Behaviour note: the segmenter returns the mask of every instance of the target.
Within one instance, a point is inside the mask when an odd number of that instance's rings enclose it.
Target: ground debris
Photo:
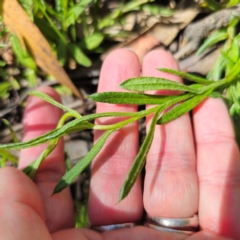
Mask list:
[[[186,43],[183,48],[182,48],[173,56],[178,60],[182,58],[187,55],[188,55],[197,50],[201,43],[203,39],[207,37],[212,31],[223,27],[227,27],[229,23],[233,16],[240,16],[240,5],[236,5],[238,6],[234,8],[221,10],[212,14],[211,14],[204,18],[196,22],[194,22],[188,25],[185,29],[183,35],[183,43]]]

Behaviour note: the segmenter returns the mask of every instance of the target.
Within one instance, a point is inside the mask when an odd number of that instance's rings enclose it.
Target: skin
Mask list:
[[[0,210],[1,214],[0,223],[1,239],[29,239],[78,240],[149,239],[186,239],[190,240],[207,239],[240,239],[240,170],[239,151],[235,141],[233,127],[225,104],[219,99],[207,99],[193,110],[191,123],[188,113],[163,126],[157,126],[153,143],[147,158],[145,180],[139,178],[128,197],[116,205],[120,188],[138,150],[138,130],[136,122],[113,134],[97,158],[93,161],[88,211],[90,221],[92,225],[101,225],[137,221],[141,219],[144,211],[155,216],[170,217],[188,217],[198,212],[200,224],[200,231],[190,236],[159,231],[142,226],[112,231],[101,234],[89,229],[74,229],[74,213],[72,200],[68,188],[58,194],[51,196],[55,185],[64,173],[63,152],[63,141],[61,140],[56,148],[41,166],[33,182],[19,170],[26,166],[38,156],[46,146],[44,145],[22,150],[20,156],[19,169],[7,167],[0,170]],[[132,51],[123,49],[112,52],[106,59],[102,67],[98,91],[120,91],[119,83],[131,77],[136,77],[140,75],[140,64],[138,58]],[[62,113],[59,109],[35,97],[29,97],[23,121],[24,127],[24,141],[31,139],[49,131],[55,127]],[[162,50],[154,50],[146,55],[142,64],[142,75],[164,77],[180,82],[180,78],[157,71],[156,68],[163,67],[178,69],[177,63],[170,54]],[[97,112],[118,111],[137,111],[136,106],[130,106],[103,104],[97,104]],[[58,101],[59,97],[53,89],[47,87],[43,87],[38,90],[46,93]],[[108,118],[97,122],[103,124],[112,123],[116,121]],[[95,131],[95,141],[103,133]],[[151,120],[147,117],[147,129]],[[140,186],[144,183],[144,192]]]

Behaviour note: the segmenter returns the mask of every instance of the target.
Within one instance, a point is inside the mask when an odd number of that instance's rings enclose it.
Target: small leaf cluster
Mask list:
[[[144,140],[129,172],[126,177],[119,194],[119,202],[127,196],[144,166],[146,158],[152,142],[156,125],[161,124],[165,124],[177,118],[191,110],[208,97],[219,97],[224,89],[231,84],[235,82],[239,75],[240,69],[236,70],[237,62],[223,80],[214,81],[174,70],[163,68],[157,70],[183,77],[193,82],[193,84],[188,86],[180,83],[174,82],[164,78],[144,77],[132,78],[123,82],[120,87],[129,92],[109,92],[97,93],[89,96],[93,101],[111,104],[129,104],[154,106],[150,108],[136,112],[110,112],[96,113],[85,116],[81,116],[79,113],[60,104],[41,92],[34,91],[30,94],[37,96],[62,109],[65,113],[60,120],[56,129],[36,138],[26,142],[0,145],[0,152],[3,156],[7,149],[20,149],[32,147],[44,143],[49,142],[48,146],[36,160],[24,169],[24,172],[33,179],[37,170],[41,164],[57,145],[59,138],[67,134],[87,129],[100,130],[104,131],[104,133],[95,144],[89,152],[72,168],[63,176],[54,189],[54,193],[58,193],[71,184],[74,180],[92,161],[103,147],[106,141],[111,134],[129,124],[150,115],[153,115],[149,130]],[[90,122],[98,118],[111,117],[118,117],[120,116],[125,118],[114,124],[106,125],[99,125]],[[163,90],[174,91],[175,95],[165,95],[147,94],[143,92],[151,90]],[[70,117],[75,119],[69,122],[65,121]]]

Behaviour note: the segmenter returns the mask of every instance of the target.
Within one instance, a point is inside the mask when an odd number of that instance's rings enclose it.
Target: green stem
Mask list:
[[[115,124],[107,125],[94,125],[93,129],[98,130],[116,130],[125,126],[128,124],[133,123],[131,122],[137,121],[142,118],[152,113],[156,112],[159,108],[159,106],[158,106],[150,109],[141,111],[141,114],[137,116],[135,116],[131,118],[120,122]]]

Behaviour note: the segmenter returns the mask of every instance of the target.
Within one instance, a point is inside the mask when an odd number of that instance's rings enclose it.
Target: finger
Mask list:
[[[20,171],[13,168],[8,167],[0,169],[0,199],[1,203],[0,208],[1,213],[0,224],[1,239],[19,239],[30,240],[34,239],[37,240],[43,239],[50,240],[51,238],[47,228],[45,224],[45,219],[44,208],[40,193],[37,188],[35,184],[24,174]]]
[[[198,186],[195,165],[195,155],[191,124],[188,114],[184,114],[184,115],[175,120],[164,125],[157,125],[155,131],[153,142],[147,157],[145,182],[144,183],[144,206],[147,213],[153,216],[176,218],[181,217],[189,217],[198,211]],[[162,77],[170,79],[174,81],[181,82],[180,78],[169,74],[157,71],[156,68],[163,67],[165,68],[178,69],[177,63],[170,54],[162,50],[155,50],[146,55],[143,62],[143,76],[149,76]],[[147,130],[149,127],[151,118],[147,118]]]
[[[198,163],[197,165],[199,180],[200,193],[199,216],[201,227],[203,229],[209,230],[222,235],[236,239],[240,239],[240,163],[239,150],[237,146],[231,121],[225,104],[220,99],[208,99],[193,110],[193,115],[194,127],[196,142]]]
[[[48,229],[52,232],[65,228],[70,227],[74,225],[74,221],[73,206],[69,190],[68,188],[58,194],[52,195],[54,187],[61,178],[65,172],[64,161],[63,139],[60,139],[59,143],[52,153],[44,160],[38,171],[34,180],[40,191],[41,192],[44,204]],[[56,128],[56,126],[63,112],[58,108],[35,96],[29,98],[25,111],[23,120],[24,130],[23,142],[32,139],[48,132]],[[19,164],[19,168],[24,168],[33,161],[37,159],[42,152],[46,148],[48,144],[44,144],[42,145],[22,150],[20,154]],[[47,94],[51,97],[60,102],[60,98],[54,90],[48,87],[41,87],[39,90]]]
[[[140,220],[142,212],[142,196],[140,184],[140,180],[139,178],[131,191],[128,197],[121,202],[117,204],[120,190],[129,170],[138,151],[138,126],[136,122],[117,131],[112,134],[103,148],[96,158],[93,163],[88,208],[89,218],[92,225],[103,225]],[[102,67],[98,90],[99,92],[110,91],[118,91],[121,89],[117,86],[124,80],[130,78],[139,76],[140,68],[139,62],[137,56],[131,51],[125,49],[121,49],[110,54],[105,61]],[[116,105],[97,103],[97,112],[117,112],[121,111],[132,112],[137,110],[136,106],[128,105]],[[124,119],[122,118],[105,118],[96,121],[97,124],[112,124]],[[104,132],[101,131],[95,131],[95,143]]]
[[[60,232],[53,234],[53,240],[64,240],[66,239],[77,240],[81,239],[86,240],[111,240],[115,239],[134,240],[157,240],[161,239],[168,240],[183,240],[187,239],[185,234],[179,234],[161,231],[157,231],[153,229],[148,228],[141,226],[137,226],[137,227],[121,229],[112,231],[108,231],[101,234],[98,233],[94,231],[87,229],[74,229],[64,230]],[[226,240],[228,239],[224,239],[218,238],[221,240]]]

